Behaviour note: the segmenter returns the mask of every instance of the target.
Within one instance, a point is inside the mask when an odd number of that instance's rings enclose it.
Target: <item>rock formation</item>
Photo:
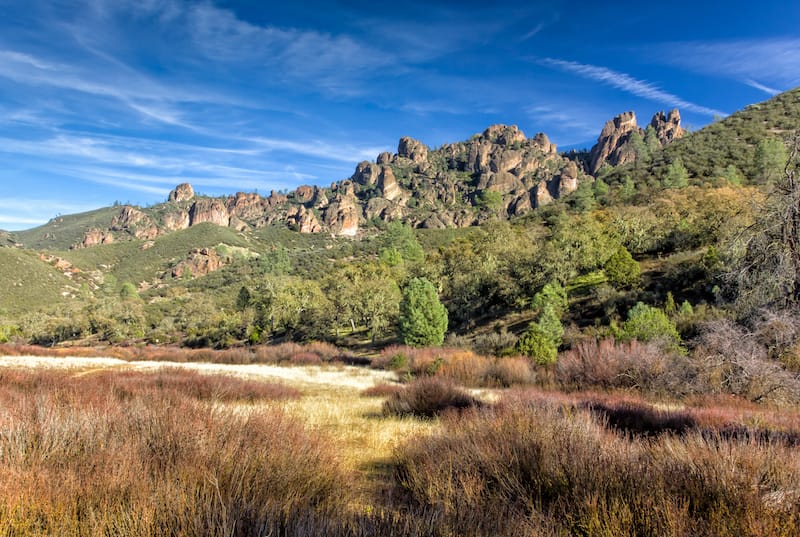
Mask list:
[[[168,201],[173,202],[180,202],[189,201],[193,199],[195,195],[194,191],[192,187],[189,183],[183,183],[176,186],[176,188],[171,191],[168,198]]]
[[[114,242],[114,236],[110,231],[97,229],[91,229],[85,233],[81,242],[73,246],[73,248],[86,248],[103,244],[110,244]]]
[[[220,256],[215,249],[203,248],[201,249],[194,249],[185,260],[181,261],[174,266],[171,271],[172,276],[178,278],[183,277],[187,274],[193,278],[205,275],[220,269],[226,263],[226,259]]]
[[[414,227],[434,228],[471,226],[495,217],[520,215],[574,192],[581,181],[592,180],[576,162],[558,154],[556,146],[542,132],[529,139],[516,125],[493,125],[468,140],[433,149],[408,136],[398,140],[397,153],[381,152],[375,160],[357,163],[352,176],[325,187],[304,185],[286,194],[273,191],[267,196],[241,192],[222,198],[199,197],[187,182],[170,191],[167,204],[148,209],[123,206],[107,230],[91,229],[78,246],[84,247],[129,238],[151,241],[159,235],[204,223],[211,223],[244,232],[270,225],[286,225],[302,233],[325,232],[348,237],[356,236],[364,226],[376,220],[405,222]],[[596,145],[592,149],[587,168],[595,175],[605,164],[618,165],[636,158],[630,142],[634,133],[644,136],[633,112],[627,112],[606,123]],[[665,114],[661,112],[655,115],[650,125],[661,144],[666,144],[682,135],[678,110]],[[213,255],[194,251],[190,265],[175,267],[176,272],[201,273],[205,268],[185,268],[196,265],[214,267]]]
[[[617,116],[605,124],[595,146],[591,150],[589,160],[589,172],[595,176],[606,164],[614,166],[626,163],[633,159],[633,153],[630,149],[629,141],[632,133],[643,134],[636,121],[636,115],[632,110]]]
[[[681,120],[679,110],[674,109],[666,116],[663,111],[656,113],[653,117],[650,124],[655,131],[657,137],[662,146],[682,137],[684,132],[680,124]]]
[[[201,198],[194,203],[189,212],[190,222],[190,226],[194,226],[201,223],[208,222],[225,227],[229,225],[231,217],[225,204],[220,199]]]
[[[637,158],[636,152],[630,140],[635,132],[644,140],[646,132],[637,125],[635,113],[631,111],[619,115],[606,123],[595,145],[591,150],[588,162],[588,169],[589,173],[596,176],[605,165],[616,166],[632,162]],[[683,136],[683,130],[680,125],[681,120],[679,111],[675,109],[666,114],[662,111],[655,114],[650,123],[660,144],[663,146]]]

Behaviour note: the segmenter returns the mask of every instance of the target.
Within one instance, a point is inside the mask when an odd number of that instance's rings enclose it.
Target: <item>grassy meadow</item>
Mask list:
[[[0,378],[0,535],[169,535],[182,536],[353,535],[544,535],[631,536],[736,535],[791,536],[800,533],[800,407],[793,404],[755,403],[741,397],[708,393],[673,397],[631,388],[589,386],[569,389],[557,386],[558,373],[451,349],[388,349],[368,368],[343,365],[330,345],[264,347],[259,357],[226,351],[117,350],[123,361],[89,361],[63,356],[49,362],[65,367],[23,367],[24,358],[4,359]],[[618,354],[640,350],[622,347]]]

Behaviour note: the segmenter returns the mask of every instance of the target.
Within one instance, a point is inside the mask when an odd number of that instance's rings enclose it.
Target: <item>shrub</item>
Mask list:
[[[464,390],[458,387],[449,380],[435,378],[422,378],[414,381],[405,386],[402,390],[391,396],[384,404],[384,413],[402,416],[409,415],[428,418],[437,416],[448,410],[460,410],[480,406],[480,402]]]
[[[620,246],[618,250],[608,259],[604,266],[604,270],[610,282],[616,286],[621,287],[627,287],[634,286],[639,282],[640,276],[640,267],[638,262],[634,260],[630,253],[624,246]]]
[[[518,385],[524,385],[532,383],[535,379],[535,374],[531,368],[529,359],[521,357],[506,357],[498,358],[492,365],[488,374],[492,384],[503,387],[508,387]]]
[[[440,535],[654,535],[675,537],[695,533],[699,535],[784,535],[794,533],[800,524],[795,488],[800,479],[800,463],[795,449],[779,444],[763,443],[751,438],[727,439],[723,435],[691,432],[691,420],[678,415],[654,416],[655,428],[671,423],[685,435],[663,435],[643,440],[636,437],[606,434],[601,424],[587,413],[541,398],[534,400],[501,401],[497,407],[459,416],[445,416],[441,428],[432,434],[413,437],[396,449],[395,480],[421,513],[438,525]]]
[[[559,356],[555,371],[556,380],[562,388],[579,390],[596,388],[607,389],[623,388],[628,389],[634,388],[645,392],[674,395],[688,394],[694,392],[697,373],[695,364],[684,356],[674,353],[666,352],[654,344],[640,342],[636,340],[628,342],[615,342],[612,338],[598,341],[593,339],[579,342],[570,349]]]
[[[383,383],[381,384],[377,384],[361,391],[360,395],[364,397],[374,397],[383,398],[393,396],[402,390],[403,387],[397,384],[391,384]]]
[[[800,398],[800,378],[786,370],[780,362],[769,358],[769,351],[759,340],[756,334],[748,332],[742,327],[729,320],[724,319],[705,323],[692,356],[701,366],[701,375],[698,381],[702,391],[710,393],[728,393],[743,397],[755,402],[797,402]]]
[[[536,363],[540,365],[545,365],[554,363],[557,359],[558,353],[557,347],[551,338],[551,335],[544,331],[540,325],[532,322],[528,329],[519,339],[517,345],[517,350],[521,353],[527,356]]]
[[[666,348],[677,350],[681,348],[681,339],[675,325],[661,309],[638,302],[628,313],[627,319],[622,327],[622,337],[629,340],[634,339],[645,342],[655,341],[662,343]]]

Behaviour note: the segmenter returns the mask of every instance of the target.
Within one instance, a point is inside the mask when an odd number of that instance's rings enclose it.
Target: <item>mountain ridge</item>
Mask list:
[[[470,227],[498,217],[508,218],[521,215],[574,192],[580,183],[594,180],[583,162],[558,153],[557,148],[543,132],[528,138],[516,125],[492,125],[465,141],[449,143],[433,149],[407,135],[400,138],[396,153],[383,152],[372,161],[358,162],[352,175],[329,186],[303,185],[288,193],[271,192],[268,196],[245,192],[219,197],[197,195],[190,184],[184,183],[173,189],[164,203],[145,208],[127,204],[53,219],[45,225],[8,235],[8,242],[17,241],[29,247],[51,249],[83,248],[125,240],[151,240],[161,235],[207,222],[244,232],[279,223],[302,233],[330,233],[334,235],[353,237],[372,224],[400,221],[416,228]],[[625,155],[628,137],[609,131],[609,127],[619,116],[607,123],[593,150],[593,163],[616,164],[631,161]],[[668,117],[662,112],[655,115],[651,124],[655,125],[658,117],[674,119],[680,131],[680,115],[674,110]],[[613,137],[615,146],[607,149],[608,137]]]

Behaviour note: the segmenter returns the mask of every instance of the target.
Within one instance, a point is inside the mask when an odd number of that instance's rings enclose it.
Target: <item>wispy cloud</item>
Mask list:
[[[588,138],[595,137],[598,132],[597,124],[592,124],[586,119],[591,116],[567,104],[557,106],[537,104],[525,108],[526,114],[538,123],[548,125],[548,130],[558,134],[561,139],[566,135],[570,137],[567,141],[560,139],[560,143],[567,145],[584,141]]]
[[[63,201],[44,198],[15,197],[0,199],[0,229],[13,231],[28,228],[39,225],[60,214],[72,214],[86,211],[96,208],[83,203],[64,203]]]
[[[782,91],[777,89],[767,86],[756,81],[751,79],[744,79],[743,82],[747,85],[764,92],[770,95],[778,95]]]
[[[770,94],[792,88],[800,85],[800,37],[784,38],[756,39],[722,41],[666,43],[657,49],[656,59],[661,62],[701,73],[731,78]]]
[[[642,98],[709,116],[727,115],[725,112],[691,102],[661,89],[653,83],[637,79],[627,74],[604,67],[553,58],[545,58],[538,61],[543,65],[573,73],[582,77],[602,83]]]

